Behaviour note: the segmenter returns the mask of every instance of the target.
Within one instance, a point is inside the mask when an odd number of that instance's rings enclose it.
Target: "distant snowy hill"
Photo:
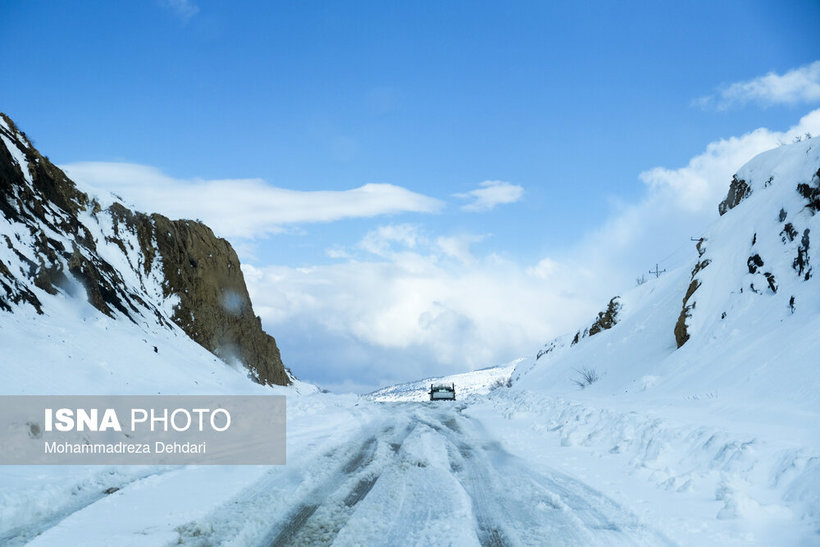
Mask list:
[[[455,384],[457,401],[476,395],[485,395],[494,389],[507,386],[515,367],[523,359],[519,359],[508,364],[496,367],[491,367],[474,371],[441,377],[434,377],[407,383],[394,385],[377,390],[364,396],[369,399],[380,402],[425,401],[429,400],[429,392],[431,384]]]

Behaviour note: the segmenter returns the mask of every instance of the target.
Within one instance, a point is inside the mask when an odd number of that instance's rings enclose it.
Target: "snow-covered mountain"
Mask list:
[[[9,118],[0,114],[0,317],[4,346],[0,361],[8,388],[14,393],[60,393],[77,384],[75,375],[95,376],[93,384],[104,393],[174,390],[168,379],[178,374],[198,382],[215,374],[210,365],[195,374],[196,362],[212,362],[215,354],[223,363],[215,368],[232,371],[231,366],[246,370],[259,384],[289,384],[291,380],[282,363],[275,340],[261,329],[260,319],[254,314],[236,254],[227,241],[217,238],[207,226],[191,220],[172,221],[160,215],[133,212],[117,201],[104,208],[96,197],[83,193],[64,173],[39,152]],[[154,380],[135,381],[151,370],[156,365]],[[9,374],[19,376],[19,382],[9,381]],[[213,355],[192,347],[194,342]],[[66,366],[66,359],[72,359],[76,366]],[[45,387],[53,382],[58,391]]]
[[[560,394],[582,377],[577,370],[594,372],[598,379],[588,388],[602,394],[641,393],[640,397],[651,397],[653,393],[684,398],[718,395],[742,403],[817,409],[820,398],[820,282],[814,274],[819,260],[810,243],[820,230],[820,140],[810,139],[763,153],[744,165],[733,178],[727,198],[718,206],[722,216],[693,242],[691,266],[661,276],[612,299],[589,327],[547,343],[534,360],[520,364],[514,376],[517,386]]]
[[[815,239],[820,235],[820,139],[808,139],[760,154],[737,171],[725,200],[719,204],[720,218],[693,241],[691,265],[662,275],[613,298],[592,323],[574,333],[549,341],[536,356],[519,364],[512,376],[514,385],[507,394],[490,394],[490,409],[509,418],[499,423],[499,431],[511,429],[511,423],[522,424],[529,435],[517,439],[522,450],[538,438],[557,440],[562,448],[583,447],[584,454],[597,453],[599,469],[615,466],[632,481],[637,476],[672,494],[658,502],[666,506],[693,503],[693,499],[707,500],[719,510],[704,515],[704,530],[715,516],[754,537],[753,543],[803,544],[820,529],[820,344],[820,283]],[[605,479],[626,489],[625,480],[608,475]]]

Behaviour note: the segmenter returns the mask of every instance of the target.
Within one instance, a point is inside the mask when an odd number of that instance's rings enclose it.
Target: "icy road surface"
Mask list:
[[[79,541],[82,545],[231,545],[235,546],[336,545],[665,545],[671,542],[613,500],[580,481],[550,468],[549,462],[533,459],[537,472],[526,461],[507,452],[478,419],[461,412],[469,406],[463,402],[381,402],[334,396],[314,396],[293,400],[288,433],[288,464],[284,466],[225,466],[82,468],[51,467],[5,474],[9,494],[0,487],[0,545],[60,546]]]
[[[535,472],[522,461],[506,452],[475,420],[463,415],[459,403],[378,403],[380,417],[363,427],[362,434],[266,473],[257,483],[200,520],[180,528],[180,542],[193,545],[252,544],[267,546],[304,545],[420,545],[425,544],[494,546],[509,545],[662,545],[670,542],[642,523],[632,514],[592,488],[559,472]]]

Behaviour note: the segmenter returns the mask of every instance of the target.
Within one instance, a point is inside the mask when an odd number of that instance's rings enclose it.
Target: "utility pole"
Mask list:
[[[655,274],[657,279],[661,273],[665,273],[666,272],[665,268],[664,270],[659,270],[659,267],[657,263],[654,271],[652,270],[649,271],[650,274]]]

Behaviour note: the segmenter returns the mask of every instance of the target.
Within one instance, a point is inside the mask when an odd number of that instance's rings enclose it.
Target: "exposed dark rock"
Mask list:
[[[608,304],[606,310],[598,313],[598,316],[594,323],[589,327],[589,335],[592,336],[604,330],[607,330],[613,327],[617,322],[618,313],[622,307],[620,301],[620,297],[617,296],[612,298]]]
[[[540,359],[541,357],[549,354],[556,350],[560,346],[557,339],[551,341],[544,345],[546,346],[537,352],[536,360]]]
[[[677,345],[679,348],[691,337],[688,333],[688,326],[685,320],[691,317],[691,312],[696,306],[696,302],[688,303],[701,284],[700,280],[694,279],[691,281],[683,300],[683,305],[674,329]]]
[[[26,303],[32,306],[36,310],[38,314],[43,314],[42,305],[40,301],[34,293],[24,285],[20,284],[14,277],[4,262],[0,259],[0,286],[4,290],[0,294],[0,309],[6,311],[12,311],[12,305],[16,305],[22,303]]]
[[[124,300],[120,297],[118,289],[110,279],[119,277],[108,264],[100,260],[93,261],[85,256],[76,245],[68,263],[68,271],[78,280],[82,283],[86,291],[89,302],[100,311],[115,318],[112,307],[133,321],[134,319],[126,308]],[[107,275],[103,275],[104,270]]]
[[[618,314],[622,307],[619,295],[611,299],[604,311],[599,312],[597,317],[590,327],[584,329],[583,333],[579,330],[573,339],[571,345],[575,345],[583,338],[597,334],[602,331],[610,329],[618,323]]]
[[[783,243],[794,241],[795,237],[799,234],[791,223],[786,223],[783,229],[780,233]]]
[[[756,273],[758,268],[763,266],[764,262],[759,255],[760,254],[756,254],[748,258],[747,263],[748,271],[752,274]]]
[[[698,241],[696,245],[696,248],[698,252],[698,256],[700,257],[701,256],[706,252],[706,248],[704,244],[705,243],[705,239],[701,237]]]
[[[573,346],[578,343],[580,342],[580,340],[589,336],[589,328],[586,328],[582,331],[580,330],[576,332],[572,342],[571,341],[571,346]]]
[[[691,315],[691,310],[695,307],[694,302],[692,305],[688,305],[688,301],[699,287],[701,283],[697,280],[692,280],[688,288],[685,296],[683,300],[683,305],[674,329],[675,338],[678,348],[682,347],[690,338],[686,321]]]
[[[779,214],[779,222],[784,222],[787,217],[787,212],[782,208],[781,207]]]
[[[764,275],[768,283],[770,289],[773,293],[777,293],[777,286],[775,276],[769,272],[766,272],[762,275]]]
[[[26,166],[19,166],[6,146],[0,145],[0,212],[11,222],[15,223],[29,242],[6,237],[0,244],[9,247],[20,266],[16,272],[0,259],[0,310],[11,311],[14,305],[29,304],[42,314],[42,304],[31,289],[36,287],[48,293],[70,292],[70,277],[81,283],[91,304],[101,312],[113,317],[121,315],[134,321],[140,316],[170,326],[156,299],[179,298],[171,320],[196,342],[226,361],[240,360],[261,384],[290,384],[274,338],[262,331],[260,319],[254,314],[236,253],[226,240],[217,238],[205,224],[187,220],[172,221],[158,214],[148,215],[130,210],[117,202],[105,210],[78,189],[68,177],[35,149],[8,117],[0,115],[12,131],[0,130],[25,157]],[[123,253],[141,282],[141,287],[129,287],[118,270],[99,255],[95,239],[80,219],[81,212],[96,220],[102,215],[111,215],[114,234],[105,235],[105,244],[115,246]],[[157,274],[156,262],[161,261],[161,296],[144,292],[151,276]],[[19,251],[26,245],[32,248],[40,262],[33,262]],[[50,237],[51,231],[65,237],[63,241]],[[128,248],[135,241],[138,248]]]
[[[718,204],[719,214],[722,216],[729,210],[735,207],[752,192],[745,180],[739,179],[734,175],[732,180],[726,198]]]
[[[797,189],[798,193],[807,200],[807,207],[814,213],[820,211],[820,168],[814,176],[810,184],[802,183],[798,184]]]
[[[711,259],[705,259],[701,261],[698,261],[695,265],[692,272],[691,271],[690,277],[693,278],[701,271],[705,268],[711,263]]]
[[[695,309],[696,302],[689,303],[690,299],[701,284],[701,282],[695,277],[712,262],[707,258],[698,261],[693,268],[690,277],[690,284],[684,297],[682,303],[682,307],[674,328],[674,332],[678,349],[684,345],[690,337],[688,330],[687,320],[691,315],[691,310]],[[706,248],[702,246],[703,240],[702,238],[697,245],[699,256],[703,256]]]
[[[803,276],[805,281],[811,278],[811,268],[809,260],[810,236],[809,238],[810,231],[808,228],[804,230],[800,245],[797,250],[798,253],[793,262],[793,267],[797,272],[799,276]]]
[[[120,218],[130,223],[142,240],[155,242],[162,265],[166,294],[176,294],[180,300],[172,318],[190,337],[226,361],[238,359],[253,370],[262,383],[289,384],[275,340],[261,329],[261,319],[254,314],[236,252],[226,240],[215,237],[210,228],[196,221],[172,221],[160,215],[127,214],[119,210]],[[157,259],[150,250],[153,246],[145,249],[146,261],[143,267],[150,271],[152,261]]]

